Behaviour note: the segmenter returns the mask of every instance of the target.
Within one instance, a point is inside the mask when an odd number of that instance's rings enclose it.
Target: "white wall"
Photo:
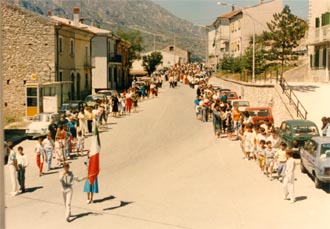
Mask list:
[[[107,37],[103,36],[98,36],[93,38],[92,45],[92,58],[94,59],[94,63],[95,67],[92,70],[92,93],[95,93],[95,88],[107,88],[108,73],[107,62]]]

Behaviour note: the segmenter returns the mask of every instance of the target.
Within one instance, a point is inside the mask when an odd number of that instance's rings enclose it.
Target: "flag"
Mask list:
[[[92,184],[93,186],[95,180],[99,173],[99,155],[101,147],[100,142],[99,134],[98,130],[97,125],[94,125],[94,129],[92,138],[90,151],[89,156],[88,175],[88,179],[91,185]]]

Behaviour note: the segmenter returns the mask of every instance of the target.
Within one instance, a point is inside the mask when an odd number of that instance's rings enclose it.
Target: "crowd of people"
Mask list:
[[[240,111],[238,106],[232,106],[226,95],[221,93],[219,86],[214,87],[205,80],[201,80],[197,86],[196,91],[196,98],[194,101],[196,117],[203,122],[207,122],[212,118],[213,126],[213,131],[216,138],[226,137],[230,140],[239,140],[243,154],[243,159],[248,160],[255,161],[259,167],[261,172],[271,180],[277,179],[283,183],[285,199],[290,195],[291,203],[295,202],[293,187],[294,179],[294,170],[295,166],[293,156],[293,150],[288,148],[285,142],[282,142],[277,133],[277,128],[268,120],[262,123],[254,123],[248,111]]]

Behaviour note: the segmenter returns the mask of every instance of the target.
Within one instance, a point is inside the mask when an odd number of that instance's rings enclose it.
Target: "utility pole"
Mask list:
[[[175,65],[176,55],[176,38],[174,34],[174,45],[173,47],[174,51],[173,49],[174,56],[173,54],[174,58],[173,67]]]
[[[5,154],[3,145],[4,143],[4,128],[3,119],[4,121],[3,112],[3,88],[2,61],[2,55],[0,55],[0,142],[1,146],[0,153],[0,167],[1,165],[0,174],[0,228],[5,228],[5,202],[4,195],[5,197],[4,190],[5,192],[4,183],[4,158]],[[2,48],[2,36],[3,38],[2,30],[0,30],[0,50],[4,50]],[[0,28],[3,28],[2,19],[2,11],[0,11]],[[2,0],[0,0],[0,4],[2,4]]]

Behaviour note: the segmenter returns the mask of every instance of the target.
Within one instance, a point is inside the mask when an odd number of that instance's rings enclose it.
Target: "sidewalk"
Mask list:
[[[330,107],[327,99],[329,95],[330,88],[330,84],[326,83],[299,82],[287,82],[293,88],[294,92],[302,103],[308,112],[307,119],[312,121],[316,123],[320,131],[321,125],[321,119],[323,116],[330,117]]]

